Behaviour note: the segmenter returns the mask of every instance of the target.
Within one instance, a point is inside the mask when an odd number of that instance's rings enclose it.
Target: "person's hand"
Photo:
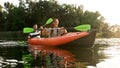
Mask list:
[[[63,27],[61,27],[61,32],[62,34],[66,34],[67,32],[67,30]]]
[[[28,36],[28,40],[29,39],[32,37]]]
[[[41,26],[38,28],[42,30],[43,28],[43,26]]]

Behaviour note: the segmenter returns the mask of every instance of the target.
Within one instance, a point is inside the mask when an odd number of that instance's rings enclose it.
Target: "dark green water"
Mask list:
[[[111,38],[109,39],[96,39],[95,43],[94,48],[82,48],[75,45],[74,47],[64,47],[66,46],[59,48],[44,48],[40,50],[33,51],[27,48],[27,46],[26,44],[20,46],[19,41],[10,41],[0,42],[0,68],[85,68],[83,67],[90,68],[120,68],[120,64],[119,66],[120,60],[120,39],[116,38]]]

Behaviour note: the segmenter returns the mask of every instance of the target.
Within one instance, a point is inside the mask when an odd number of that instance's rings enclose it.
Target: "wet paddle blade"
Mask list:
[[[73,28],[76,30],[81,31],[87,31],[91,29],[91,25],[87,24],[82,24],[84,25],[80,25]]]
[[[34,29],[29,27],[25,27],[23,30],[23,33],[30,33],[34,31]]]

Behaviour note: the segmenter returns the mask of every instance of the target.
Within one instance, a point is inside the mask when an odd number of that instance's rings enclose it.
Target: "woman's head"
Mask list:
[[[37,30],[38,28],[37,24],[36,23],[33,27],[34,30]]]

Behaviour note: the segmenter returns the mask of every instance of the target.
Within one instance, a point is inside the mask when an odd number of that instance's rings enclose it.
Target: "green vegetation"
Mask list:
[[[104,18],[98,11],[94,12],[88,11],[89,10],[84,11],[82,5],[78,6],[65,4],[60,5],[57,1],[53,0],[48,0],[50,1],[44,0],[40,0],[36,2],[37,1],[25,0],[27,1],[19,0],[19,5],[17,6],[13,5],[13,4],[8,2],[4,3],[4,6],[1,6],[0,4],[0,31],[22,31],[24,27],[31,27],[34,25],[32,24],[44,25],[47,19],[52,18],[50,17],[55,17],[59,19],[60,21],[60,26],[63,26],[67,28],[73,27],[81,24],[91,24],[91,28],[93,29],[97,29],[98,31],[98,37],[111,37],[113,35],[112,31],[109,30],[110,27],[108,23],[104,22],[105,19]]]
[[[31,64],[30,64],[33,60],[33,58],[31,54],[24,54],[22,60],[23,58],[24,64],[24,68],[30,68]]]

